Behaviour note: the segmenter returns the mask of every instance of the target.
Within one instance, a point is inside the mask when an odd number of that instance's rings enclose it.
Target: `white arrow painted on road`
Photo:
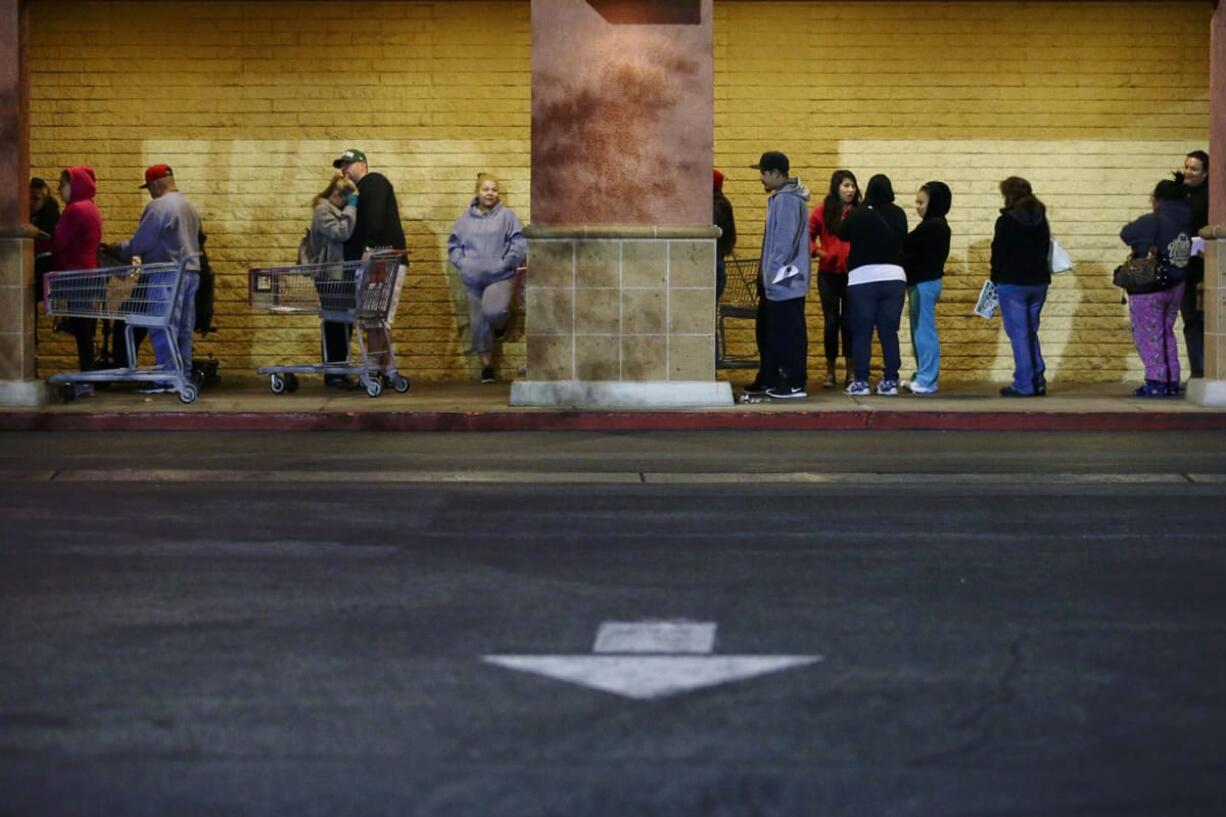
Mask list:
[[[648,700],[733,682],[820,662],[822,655],[748,655],[726,656],[712,655],[716,627],[714,623],[649,621],[645,622],[605,622],[599,630],[592,655],[490,655],[483,657],[486,662],[509,669],[536,674],[637,700]]]

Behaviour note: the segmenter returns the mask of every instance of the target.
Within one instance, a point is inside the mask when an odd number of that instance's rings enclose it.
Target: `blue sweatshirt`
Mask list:
[[[490,284],[513,277],[515,270],[526,260],[527,246],[522,224],[514,213],[499,202],[489,211],[483,214],[475,197],[469,208],[453,224],[448,243],[448,257],[461,273],[462,282],[471,290],[480,291]]]
[[[125,260],[139,255],[144,263],[177,262],[185,253],[194,256],[184,267],[185,271],[200,272],[199,256],[200,252],[199,237],[201,230],[200,218],[192,204],[179,191],[171,191],[146,205],[136,232],[130,240],[112,245],[113,253]]]
[[[769,197],[761,255],[760,275],[769,301],[783,301],[806,296],[810,278],[810,250],[808,242],[808,209],[809,191],[796,177],[788,180]],[[775,283],[780,269],[789,266],[795,267],[800,273]]]

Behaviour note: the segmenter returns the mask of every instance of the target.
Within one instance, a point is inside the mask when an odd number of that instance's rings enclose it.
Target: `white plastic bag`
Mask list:
[[[1056,239],[1052,239],[1050,244],[1048,261],[1051,273],[1058,274],[1073,270],[1073,262],[1068,254]]]

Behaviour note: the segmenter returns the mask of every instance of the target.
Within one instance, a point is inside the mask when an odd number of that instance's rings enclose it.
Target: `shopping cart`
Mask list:
[[[197,256],[187,255],[178,261],[103,267],[92,269],[49,272],[44,276],[44,306],[46,314],[53,316],[121,320],[125,323],[125,340],[129,361],[136,362],[136,347],[132,331],[137,327],[167,333],[170,339],[167,345],[172,357],[171,368],[134,366],[78,372],[66,372],[53,375],[47,381],[54,384],[114,382],[153,382],[167,384],[185,404],[194,403],[199,390],[190,377],[189,362],[181,359],[177,343],[181,315],[176,306],[186,264]]]
[[[717,307],[717,352],[716,369],[755,369],[759,367],[759,359],[747,356],[734,356],[729,354],[726,330],[726,318],[756,320],[759,300],[758,281],[760,262],[758,258],[727,258],[726,263],[727,284]]]
[[[405,251],[380,251],[361,261],[324,263],[249,270],[249,302],[252,308],[277,315],[311,315],[319,318],[321,334],[321,362],[260,367],[258,373],[269,377],[270,390],[275,394],[296,392],[299,375],[356,375],[369,396],[380,397],[386,384],[401,394],[409,391],[410,381],[396,370],[390,335],[390,320],[395,310],[402,266],[405,262]],[[324,322],[344,323],[356,338],[359,355],[355,361],[351,352],[344,361],[328,361],[323,340]],[[374,355],[368,347],[368,334],[378,339],[380,348]]]

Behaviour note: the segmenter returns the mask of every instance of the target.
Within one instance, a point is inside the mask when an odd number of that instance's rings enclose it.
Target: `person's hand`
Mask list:
[[[812,256],[819,260],[823,260],[827,255],[819,245]]]

